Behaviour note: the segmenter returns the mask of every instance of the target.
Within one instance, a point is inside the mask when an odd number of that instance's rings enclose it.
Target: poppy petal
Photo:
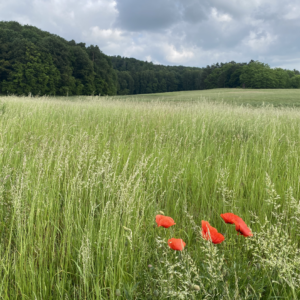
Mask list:
[[[156,218],[156,222],[159,228],[161,226],[165,228],[168,228],[176,224],[172,218],[167,216],[159,215],[157,215]]]
[[[235,227],[236,231],[246,237],[250,236],[254,236],[253,235],[251,231],[241,217],[238,216],[232,213],[224,213],[226,214],[221,214],[221,216],[225,222],[231,224],[235,224]]]
[[[218,232],[216,228],[212,227],[207,221],[202,221],[202,234],[203,238],[207,240],[211,240],[214,244],[218,244],[222,243],[225,239],[225,238],[222,234]]]
[[[226,223],[231,224],[235,224],[236,221],[239,217],[236,215],[232,213],[227,213],[219,215],[222,217],[225,222]]]
[[[245,237],[253,236],[253,235],[250,229],[242,219],[240,218],[237,223],[236,226],[236,230],[240,233]]]
[[[186,245],[186,244],[182,239],[178,239],[172,238],[168,240],[168,244],[171,249],[178,251],[182,251]]]
[[[161,215],[156,215],[156,222],[158,226],[161,226],[160,223],[161,218],[165,216]]]

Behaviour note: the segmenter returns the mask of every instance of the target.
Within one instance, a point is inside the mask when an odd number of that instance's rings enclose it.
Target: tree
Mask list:
[[[74,95],[85,94],[89,95],[94,93],[114,95],[117,91],[117,79],[116,72],[113,68],[109,58],[102,53],[98,47],[92,46],[86,48],[84,43],[77,43],[73,40],[69,42],[60,37],[41,30],[35,27],[26,25],[22,26],[16,22],[0,22],[0,88],[2,92],[7,93],[25,94],[29,92],[36,94],[43,94]],[[93,59],[88,57],[93,54]]]
[[[269,66],[269,65],[257,61],[255,62],[251,62],[247,65],[246,65],[242,68],[242,72],[240,76],[240,81],[246,85],[246,87],[251,88],[274,88],[278,86],[278,79],[276,76],[275,72]]]
[[[13,94],[26,94],[30,93],[35,94],[55,94],[57,85],[60,79],[60,75],[59,72],[53,64],[52,59],[50,55],[44,54],[39,53],[35,45],[30,42],[25,41],[26,47],[25,55],[20,60],[16,60],[12,66],[12,70],[6,80],[3,81],[2,86],[2,92]]]

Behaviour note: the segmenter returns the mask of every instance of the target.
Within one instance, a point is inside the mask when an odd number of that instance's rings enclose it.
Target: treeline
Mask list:
[[[280,68],[272,69],[266,64],[252,60],[248,63],[237,63],[233,61],[228,63],[215,64],[204,68],[197,68],[177,66],[170,66],[154,65],[153,63],[140,61],[133,58],[123,58],[118,56],[111,57],[113,67],[118,71],[118,94],[130,94],[153,93],[192,90],[196,90],[218,88],[234,88],[238,87],[255,88],[300,88],[300,73],[296,70],[285,70]]]
[[[23,26],[16,22],[0,22],[0,92],[7,94],[27,94],[31,93],[35,95],[83,95],[99,94],[112,95],[117,94],[117,77],[116,73],[112,67],[109,57],[103,54],[98,47],[93,45],[86,47],[84,43],[77,43],[74,41],[67,41],[60,37],[27,25]]]
[[[300,75],[298,70],[285,70],[280,68],[272,69],[267,65],[253,60],[248,63],[239,63],[235,62],[216,64],[202,68],[157,65],[132,58],[126,58],[119,56],[109,57],[102,53],[98,46],[87,46],[83,43],[76,43],[74,40],[70,41],[28,25],[23,26],[16,22],[0,22],[0,93],[21,95],[30,93],[34,95],[117,95],[154,93],[178,91],[241,87],[252,88],[300,88]]]

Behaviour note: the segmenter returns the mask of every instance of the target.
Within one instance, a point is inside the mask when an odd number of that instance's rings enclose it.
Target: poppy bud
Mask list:
[[[121,294],[121,293],[119,289],[116,290],[116,295],[117,297],[122,295]]]
[[[155,289],[153,293],[155,297],[158,297],[159,296],[159,292],[156,290]]]
[[[193,289],[197,291],[201,290],[200,289],[200,286],[198,285],[193,285]]]

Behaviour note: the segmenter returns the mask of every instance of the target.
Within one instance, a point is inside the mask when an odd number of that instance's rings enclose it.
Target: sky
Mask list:
[[[180,0],[8,0],[0,0],[0,21],[16,21],[22,24],[32,25],[44,30],[58,35],[66,39],[96,45],[107,55],[117,55],[150,61],[156,64],[202,67],[219,62],[248,62],[252,59],[267,63],[272,67],[277,67],[300,70],[300,0],[294,0]]]

